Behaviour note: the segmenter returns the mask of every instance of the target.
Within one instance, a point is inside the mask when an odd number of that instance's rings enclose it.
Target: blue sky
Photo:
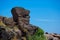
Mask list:
[[[23,7],[29,10],[30,10],[30,17],[31,15],[30,22],[31,24],[39,26],[41,28],[46,32],[52,33],[52,32],[56,33],[60,33],[59,29],[60,31],[60,0],[0,0],[0,16],[12,17],[11,13],[11,9],[14,7],[18,6],[19,7]]]

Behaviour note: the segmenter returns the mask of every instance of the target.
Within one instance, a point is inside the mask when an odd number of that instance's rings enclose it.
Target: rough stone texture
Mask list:
[[[19,22],[21,20],[19,19],[24,20],[26,19],[27,22],[29,19],[29,10],[27,10],[23,8],[19,7],[14,7],[16,8],[12,8],[11,13],[12,11],[13,18],[15,22]]]
[[[60,35],[55,33],[53,33],[49,34],[48,32],[48,35],[46,31],[45,37],[46,36],[48,40],[60,40]]]
[[[34,35],[36,32],[38,28],[38,27],[29,23],[30,19],[30,14],[29,16],[30,11],[25,9],[21,7],[16,7],[12,8],[11,12],[13,17],[12,18],[8,18],[0,16],[0,40],[29,40],[27,39],[29,34],[32,35]],[[47,31],[45,35],[47,38],[47,40],[60,40],[60,35],[59,35],[55,33],[53,34],[49,34]],[[40,34],[40,36],[41,36],[41,35]]]
[[[2,18],[4,17],[0,16],[0,20],[4,19]]]
[[[30,11],[20,7],[16,7],[11,10],[13,17],[14,21],[18,24],[20,29],[23,31],[26,31],[23,29],[33,30],[33,28],[30,26],[29,21],[30,16],[29,15]],[[34,29],[34,30],[35,30],[36,29]]]
[[[6,18],[6,17],[2,17],[2,16],[0,16],[0,24],[4,24],[5,26],[4,27],[0,25],[0,28],[1,30],[0,30],[1,31],[0,34],[1,35],[0,38],[1,40],[29,40],[27,38],[30,33],[30,35],[33,35],[36,31],[37,30],[37,27],[29,23],[30,19],[29,13],[31,12],[29,10],[27,10],[21,7],[14,7],[14,8],[12,8],[11,13],[12,13],[13,18]],[[5,29],[4,32],[3,29]],[[6,26],[8,26],[7,28]],[[5,37],[6,35],[7,37]],[[10,28],[8,29],[8,28]],[[6,27],[6,28],[5,28]]]

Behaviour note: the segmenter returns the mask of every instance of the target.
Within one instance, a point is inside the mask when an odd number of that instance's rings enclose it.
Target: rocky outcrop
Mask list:
[[[56,34],[56,33],[51,34],[47,32],[44,34],[44,31],[40,28],[37,26],[30,24],[30,14],[29,16],[30,12],[30,11],[21,7],[16,7],[12,8],[11,12],[13,17],[11,18],[4,17],[0,16],[0,40],[60,40],[60,34]]]
[[[45,35],[47,38],[47,40],[60,40],[60,34],[52,33],[47,33],[46,31]]]
[[[24,30],[26,29],[30,31],[32,31],[37,29],[37,27],[31,27],[30,23],[29,25],[29,20],[30,16],[29,15],[29,11],[23,8],[17,7],[13,8],[12,7],[11,13],[12,11],[13,19],[16,23],[17,24],[19,29],[27,33],[28,32]],[[33,34],[34,33],[32,33],[32,34]],[[31,32],[30,32],[30,33],[31,33]]]
[[[13,17],[12,18],[8,18],[0,16],[0,40],[45,40],[44,33],[44,31],[38,27],[29,23],[30,17],[29,15],[30,11],[25,9],[21,7],[16,7],[12,8],[11,12]],[[43,35],[43,36],[42,37],[42,35]]]

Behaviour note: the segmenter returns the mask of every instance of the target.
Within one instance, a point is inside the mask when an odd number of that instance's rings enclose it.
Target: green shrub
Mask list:
[[[44,31],[42,29],[38,28],[36,32],[33,36],[29,35],[28,38],[28,40],[46,40],[45,36],[44,35]]]

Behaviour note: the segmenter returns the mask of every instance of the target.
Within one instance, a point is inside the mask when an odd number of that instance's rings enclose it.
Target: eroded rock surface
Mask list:
[[[45,36],[46,36],[48,40],[60,40],[60,34],[52,33],[48,33],[46,32]]]
[[[60,40],[60,35],[55,33],[54,34],[50,34],[47,32],[45,33],[45,37],[44,35],[44,31],[38,27],[34,25],[30,24],[30,14],[29,16],[30,12],[30,11],[24,8],[20,7],[15,7],[13,8],[12,8],[11,12],[13,17],[11,18],[4,17],[0,16],[0,40]]]
[[[13,17],[11,18],[4,17],[0,16],[0,39],[3,40],[28,40],[28,35],[34,35],[38,28],[38,27],[29,23],[30,17],[29,15],[30,11],[25,9],[21,7],[16,7],[12,8],[11,12]]]

